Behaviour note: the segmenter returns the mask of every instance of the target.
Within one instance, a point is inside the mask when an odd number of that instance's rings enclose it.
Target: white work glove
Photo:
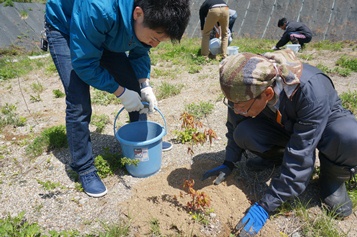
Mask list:
[[[142,89],[141,90],[141,96],[142,100],[148,102],[149,104],[149,112],[154,112],[154,107],[157,107],[157,100],[155,94],[153,92],[152,87],[149,86]],[[147,109],[146,111],[142,110],[144,111],[140,111],[140,113],[147,113]]]
[[[139,111],[143,108],[144,108],[144,105],[143,105],[139,94],[136,92],[135,91],[124,88],[124,92],[118,97],[121,101],[124,106],[124,107],[128,112]]]
[[[280,49],[275,46],[274,46],[270,49],[275,50],[277,50]]]

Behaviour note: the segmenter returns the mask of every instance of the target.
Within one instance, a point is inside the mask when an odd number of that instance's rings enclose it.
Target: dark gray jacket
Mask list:
[[[305,190],[309,182],[314,168],[315,158],[315,149],[326,150],[323,146],[330,145],[323,142],[324,138],[332,135],[325,132],[327,127],[333,124],[338,127],[338,119],[347,116],[353,116],[350,111],[343,108],[339,97],[329,77],[316,68],[304,63],[303,73],[300,79],[301,83],[297,91],[291,98],[287,98],[286,94],[282,92],[279,99],[280,100],[279,109],[282,114],[282,123],[286,131],[290,134],[290,138],[287,142],[284,155],[280,176],[273,179],[267,192],[259,202],[268,211],[273,211],[289,198],[299,195]],[[336,156],[336,154],[331,154],[330,158]],[[336,163],[336,160],[331,161]]]
[[[311,41],[312,37],[312,33],[310,29],[304,24],[300,22],[298,22],[288,21],[287,24],[286,28],[280,40],[277,42],[276,47],[277,48],[279,48],[283,46],[289,42],[290,40],[290,34],[292,33],[296,33],[304,35],[306,38],[303,43],[307,43]]]

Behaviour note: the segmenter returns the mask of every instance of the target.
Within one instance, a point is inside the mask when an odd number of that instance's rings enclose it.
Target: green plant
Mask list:
[[[21,10],[20,13],[20,15],[22,19],[26,19],[28,16],[28,15],[27,11],[23,10]]]
[[[120,100],[116,98],[116,96],[107,92],[96,89],[93,89],[94,91],[93,95],[91,99],[92,103],[95,104],[104,105],[115,104],[119,104],[120,102]]]
[[[317,64],[316,67],[322,71],[323,73],[328,74],[332,73],[333,71],[333,70],[326,66],[321,64]]]
[[[43,92],[44,89],[42,84],[38,83],[32,83],[31,86],[32,90],[37,93],[39,93]]]
[[[61,91],[58,89],[56,89],[52,91],[54,95],[55,98],[61,98],[65,96],[65,94]]]
[[[7,6],[13,7],[14,6],[14,2],[11,0],[5,0],[4,3],[4,7],[9,7]]]
[[[41,229],[37,223],[28,223],[25,217],[25,212],[19,212],[21,213],[14,217],[12,217],[9,215],[5,218],[4,219],[0,219],[0,236],[6,236],[13,237],[17,236],[32,237],[41,236]]]
[[[129,236],[130,232],[130,228],[131,224],[130,220],[128,221],[122,220],[122,219],[118,222],[120,223],[110,224],[102,224],[105,231],[103,232],[101,232],[97,235],[94,236],[103,237],[124,237]]]
[[[16,114],[17,107],[14,105],[13,105],[6,103],[4,106],[0,107],[0,113],[1,111],[0,118],[0,129],[5,126],[8,125],[12,125],[20,127],[25,125],[26,121],[26,118],[24,117],[18,116],[17,112]]]
[[[156,218],[152,218],[154,219],[150,220],[150,233],[155,236],[159,236],[161,235],[160,230],[160,224],[158,219]]]
[[[121,163],[119,162],[121,159],[121,157],[116,153],[117,154],[111,153],[109,152],[109,148],[104,148],[104,152],[102,155],[98,155],[95,159],[95,165],[98,171],[98,175],[102,178],[112,175],[121,167]]]
[[[37,64],[24,56],[17,57],[17,58],[13,57],[9,56],[11,57],[6,57],[0,58],[0,80],[6,80],[18,77],[27,74],[34,69],[34,65]]]
[[[42,100],[39,94],[35,95],[30,95],[30,101],[33,102],[33,103],[42,101]]]
[[[171,97],[172,96],[178,95],[181,91],[181,89],[185,86],[181,84],[177,85],[175,85],[164,82],[157,88],[157,95],[156,95],[158,100],[159,100]]]
[[[209,102],[204,102],[202,101],[198,103],[199,104],[193,103],[189,104],[185,106],[185,110],[190,114],[191,114],[197,118],[197,119],[201,119],[206,116],[213,112],[214,106],[213,104]]]
[[[32,143],[27,146],[26,150],[26,154],[35,157],[40,155],[45,151],[49,151],[57,148],[61,148],[66,147],[68,146],[66,134],[66,130],[65,126],[61,125],[57,126],[56,126],[45,129],[40,135],[36,137]]]
[[[351,70],[355,72],[357,72],[357,59],[353,58],[348,58],[347,56],[343,56],[341,57],[336,61],[336,65],[339,66],[350,69]]]
[[[350,110],[351,112],[357,116],[357,91],[352,91],[354,92],[345,92],[341,94],[340,95],[341,101],[342,99],[342,104],[346,109]]]
[[[54,188],[60,187],[62,188],[65,187],[58,182],[44,181],[46,182],[37,179],[37,181],[45,190],[50,191],[56,189]]]
[[[292,218],[297,217],[301,220],[302,225],[300,228],[304,236],[313,236],[340,237],[345,236],[339,232],[336,226],[333,221],[336,215],[332,212],[320,214],[317,216],[310,213],[308,208],[310,201],[304,202],[298,198],[286,202],[278,208],[279,212],[272,217],[280,215],[287,217],[288,216]]]
[[[95,127],[96,125],[96,130],[94,130],[98,133],[102,133],[107,123],[108,125],[109,121],[109,117],[107,115],[103,114],[101,115],[93,115],[92,118],[91,122]]]
[[[333,71],[339,75],[343,77],[346,77],[351,75],[351,69],[347,68],[335,67]]]
[[[311,42],[313,43],[309,44],[309,47],[311,47],[317,50],[325,50],[336,51],[340,51],[343,47],[343,43],[341,42],[334,42],[327,40],[324,40],[322,41]]]
[[[136,159],[126,158],[128,157],[122,157],[120,160],[120,162],[123,168],[124,167],[127,165],[132,165],[137,166],[140,162],[140,160]]]

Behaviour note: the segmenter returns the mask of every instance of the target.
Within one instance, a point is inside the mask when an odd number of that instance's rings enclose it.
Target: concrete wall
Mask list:
[[[293,20],[303,22],[310,27],[313,32],[313,40],[329,40],[333,41],[346,40],[357,40],[357,0],[226,0],[229,7],[237,11],[238,17],[233,28],[234,37],[265,38],[278,40],[283,32],[277,25],[278,20],[283,17]],[[37,3],[14,3],[14,7],[4,7],[4,4],[0,4],[0,48],[13,44],[30,48],[38,48],[40,37],[40,33],[43,27],[43,18],[45,5]],[[192,0],[191,10],[192,14],[189,25],[186,31],[187,37],[201,37],[198,11],[204,0]],[[28,17],[21,18],[22,12],[27,12]]]
[[[45,5],[37,3],[19,3],[15,2],[13,7],[4,7],[4,3],[0,5],[0,48],[9,46],[13,44],[17,46],[24,47],[28,49],[39,48],[40,33],[43,28],[43,24],[44,14]],[[27,13],[28,17],[21,17],[25,14],[22,13]]]

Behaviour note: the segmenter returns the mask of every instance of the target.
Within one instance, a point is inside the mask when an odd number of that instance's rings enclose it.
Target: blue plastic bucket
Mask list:
[[[165,134],[166,136],[166,121],[161,111],[155,108],[160,114],[164,121],[165,127],[155,122],[149,121],[141,121],[133,122],[123,125],[116,131],[116,121],[120,114],[124,108],[122,108],[115,117],[114,126],[114,133],[121,146],[122,154],[126,157],[132,159],[136,159],[140,161],[137,165],[126,165],[127,170],[133,177],[147,177],[152,175],[159,171],[161,167],[162,157],[162,139]]]

